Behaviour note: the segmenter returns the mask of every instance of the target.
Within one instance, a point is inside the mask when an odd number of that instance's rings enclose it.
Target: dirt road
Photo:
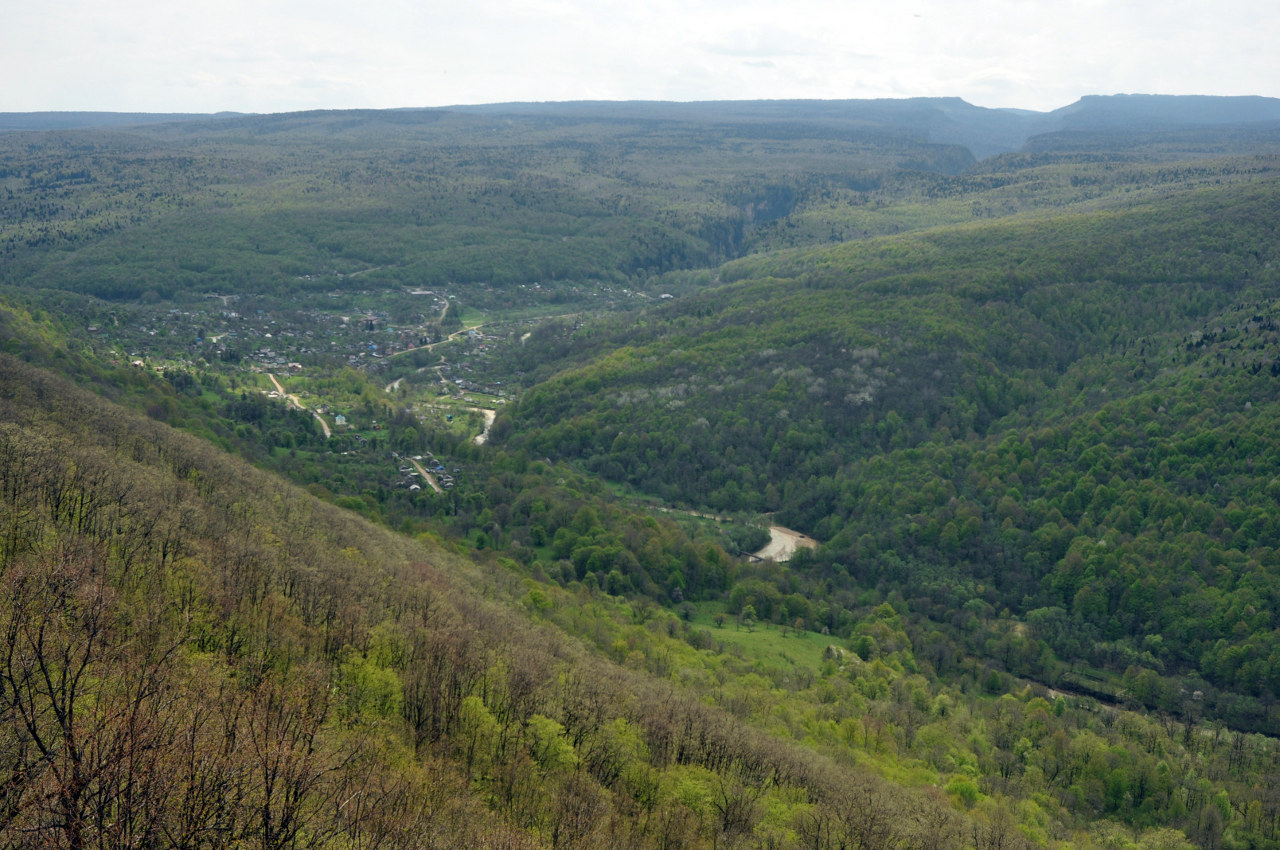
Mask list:
[[[408,459],[424,479],[433,489],[436,493],[443,493],[443,490],[437,482],[433,475],[426,470],[417,460],[408,457]]]
[[[770,543],[753,555],[758,559],[782,562],[790,560],[798,548],[817,548],[818,542],[799,532],[776,525],[769,527]]]
[[[473,408],[465,408],[470,411],[481,413],[484,419],[484,423],[482,432],[474,438],[473,442],[477,445],[482,445],[487,441],[487,437],[490,430],[496,417],[496,410],[472,407]]]
[[[758,560],[769,560],[780,562],[789,561],[798,548],[815,548],[819,545],[817,541],[797,531],[780,526],[774,525],[769,527],[770,541],[765,547],[749,556]],[[687,509],[678,509],[660,506],[659,511],[681,513],[691,516],[723,522],[734,522],[731,517],[705,513]]]
[[[296,395],[289,395],[273,373],[267,373],[278,393],[292,405],[298,409],[306,411],[308,409],[300,400]],[[331,436],[331,430],[329,425],[319,413],[314,411],[310,411],[319,424],[327,440]]]
[[[395,357],[421,350],[432,351],[438,346],[444,345],[472,331],[474,331],[484,326],[484,323],[473,325],[451,333],[441,340],[422,346],[408,348],[391,353],[388,357]]]

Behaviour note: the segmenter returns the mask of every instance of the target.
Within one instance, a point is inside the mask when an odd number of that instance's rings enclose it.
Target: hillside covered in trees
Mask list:
[[[1280,846],[1280,696],[1277,421],[1280,409],[1280,125],[1269,99],[1091,98],[1051,114],[976,109],[957,100],[708,104],[514,104],[439,110],[147,119],[105,116],[5,117],[0,134],[0,743],[0,841],[4,846],[333,847],[1187,848]],[[808,533],[819,543],[781,563],[753,558],[775,523]]]

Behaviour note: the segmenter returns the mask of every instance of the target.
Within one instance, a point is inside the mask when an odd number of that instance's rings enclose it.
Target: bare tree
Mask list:
[[[28,836],[53,845],[77,848],[98,844],[119,847],[143,846],[151,841],[161,821],[165,759],[175,736],[174,692],[167,677],[180,641],[168,636],[142,605],[135,609],[127,628],[117,621],[114,592],[105,582],[91,548],[74,539],[41,556],[14,564],[2,577],[6,600],[0,620],[0,709],[4,714],[3,739],[4,795],[0,825],[7,833]]]

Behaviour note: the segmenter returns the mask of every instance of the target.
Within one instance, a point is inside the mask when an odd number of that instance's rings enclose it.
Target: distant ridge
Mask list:
[[[39,131],[146,125],[184,121],[195,121],[243,115],[243,113],[223,112],[210,114],[194,113],[128,113],[85,111],[43,111],[45,112],[0,113],[0,131]]]
[[[978,107],[957,97],[847,100],[774,100],[685,102],[629,101],[624,102],[586,101],[496,104],[448,107],[453,111],[492,115],[553,116],[571,118],[604,118],[665,121],[707,120],[728,123],[771,121],[799,121],[925,136],[932,143],[959,145],[968,148],[977,159],[1019,150],[1034,136],[1070,130],[1093,129],[1142,131],[1156,129],[1280,123],[1280,99],[1256,96],[1196,96],[1123,94],[1085,96],[1073,104],[1048,112]]]
[[[1256,96],[1185,96],[1134,94],[1119,94],[1107,96],[1085,96],[1075,103],[1047,114],[1059,121],[1063,128],[1105,128],[1140,125],[1147,129],[1162,127],[1183,127],[1280,122],[1280,99]]]
[[[313,111],[266,115],[225,112],[213,114],[179,113],[50,112],[0,113],[0,132],[136,126],[235,118],[249,121],[347,113],[366,117],[454,112],[476,116],[620,121],[697,122],[751,126],[805,124],[824,128],[824,132],[878,132],[909,136],[935,144],[962,146],[977,159],[1018,151],[1033,137],[1078,130],[1136,132],[1230,126],[1280,126],[1280,99],[1256,96],[1118,94],[1085,96],[1074,103],[1049,112],[976,106],[957,97],[842,100],[753,100],[684,102],[662,101],[584,101],[520,102],[379,110]]]

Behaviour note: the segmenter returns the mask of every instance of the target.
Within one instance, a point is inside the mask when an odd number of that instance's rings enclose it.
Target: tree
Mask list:
[[[84,847],[93,842],[126,848],[150,842],[166,816],[165,787],[172,780],[170,760],[180,719],[169,673],[181,639],[168,636],[145,606],[134,610],[128,627],[120,621],[115,592],[108,586],[91,548],[73,538],[59,547],[10,565],[3,577],[4,604],[0,612],[0,709],[3,713],[0,746],[4,768],[0,831],[28,834],[71,847]]]

